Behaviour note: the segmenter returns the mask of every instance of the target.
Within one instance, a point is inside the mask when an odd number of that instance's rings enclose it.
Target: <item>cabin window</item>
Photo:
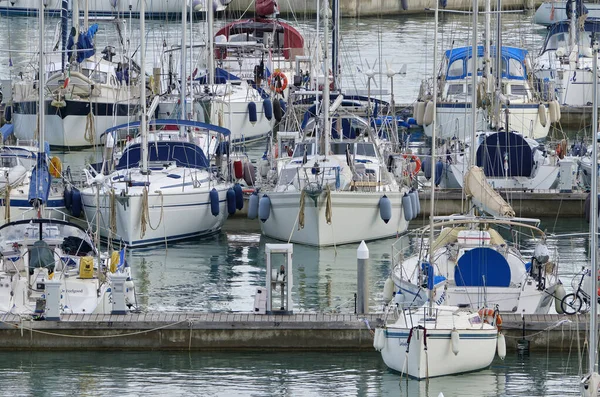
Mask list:
[[[351,155],[352,154],[354,150],[353,144],[350,144],[342,142],[331,142],[331,150],[333,154],[338,155],[344,155],[346,152],[347,147],[348,151]]]
[[[102,84],[106,84],[107,80],[107,73],[89,69],[82,69],[83,74],[87,77],[94,81],[94,82]]]
[[[560,47],[567,47],[567,42],[566,37],[564,32],[560,32],[551,36],[548,40],[544,49],[543,48],[543,52],[550,50],[555,50]]]
[[[375,149],[372,143],[357,143],[356,146],[356,154],[359,155],[364,156],[375,157]]]
[[[304,156],[305,150],[307,155],[312,155],[312,148],[313,144],[311,143],[305,143],[303,144],[298,144],[295,149],[293,155],[293,157],[300,157]]]
[[[458,77],[463,76],[464,72],[464,63],[462,59],[458,59],[450,64],[448,68],[448,72],[447,75],[449,77]]]
[[[510,59],[509,62],[509,72],[511,76],[520,77],[525,78],[526,77],[524,65],[518,60],[516,59]]]
[[[11,168],[17,165],[17,159],[14,157],[1,157],[1,166],[4,167]]]
[[[527,96],[528,93],[526,88],[525,85],[516,85],[514,84],[509,86],[510,88],[510,93],[511,95],[522,96]]]
[[[478,57],[477,62],[477,70],[479,71],[483,70],[483,57]],[[467,64],[467,74],[470,75],[471,73],[472,67],[472,63],[471,59],[473,58],[469,58]]]
[[[447,95],[457,95],[464,94],[464,85],[462,84],[450,84],[448,87]]]

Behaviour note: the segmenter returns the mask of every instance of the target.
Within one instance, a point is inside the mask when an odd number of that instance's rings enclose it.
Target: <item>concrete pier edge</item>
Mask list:
[[[65,351],[110,350],[130,351],[151,350],[192,351],[238,351],[242,350],[303,351],[374,351],[372,332],[376,326],[383,323],[383,313],[361,315],[345,314],[301,313],[289,315],[256,315],[252,313],[142,313],[123,315],[63,315],[60,321],[34,321],[7,314],[0,323],[0,350],[61,350]],[[562,315],[525,315],[525,339],[530,340],[531,351],[570,351],[584,345],[589,322],[589,315],[570,316]],[[503,314],[502,332],[506,335],[507,351],[516,351],[517,341],[522,338],[522,320],[519,314]]]

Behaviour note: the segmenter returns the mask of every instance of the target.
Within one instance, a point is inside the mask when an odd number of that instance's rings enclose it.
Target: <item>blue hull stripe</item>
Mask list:
[[[210,205],[210,202],[207,202],[203,203],[197,203],[187,204],[167,205],[163,205],[163,208],[167,208],[188,207],[194,207],[201,206]],[[96,206],[94,205],[84,205],[86,204],[82,205],[87,208],[96,208]],[[225,200],[220,200],[219,203],[224,203],[227,201]],[[153,205],[155,206],[150,206],[150,208],[159,207],[158,205]],[[106,209],[110,207],[100,207]]]
[[[438,108],[455,109],[470,109],[472,104],[466,103],[438,103],[437,106]],[[512,104],[507,107],[510,109],[538,109],[539,104]]]

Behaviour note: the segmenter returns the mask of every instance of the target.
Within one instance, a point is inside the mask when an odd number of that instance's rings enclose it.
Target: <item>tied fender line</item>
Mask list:
[[[116,194],[113,188],[110,191],[110,200],[109,225],[109,229],[111,233],[111,237],[115,235],[116,235],[117,229],[116,223],[117,223],[116,205],[115,204],[116,198]]]
[[[9,223],[11,222],[11,218],[10,197],[10,191],[12,190],[10,184],[7,183],[6,187],[5,188],[4,207],[5,205],[4,217],[5,223]]]
[[[331,225],[332,221],[332,212],[331,193],[331,189],[329,185],[327,185],[326,194],[326,210],[325,214],[326,218],[327,225]]]
[[[164,199],[162,191],[157,191],[161,199],[161,210],[159,220],[157,226],[153,227],[150,221],[149,207],[148,198],[148,188],[144,187],[142,194],[142,205],[140,223],[140,238],[144,237],[146,232],[146,228],[147,224],[152,230],[156,231],[162,222],[164,213]]]
[[[304,229],[305,211],[304,213],[305,207],[305,203],[306,191],[304,188],[301,192],[300,199],[299,207],[298,224],[298,230]]]

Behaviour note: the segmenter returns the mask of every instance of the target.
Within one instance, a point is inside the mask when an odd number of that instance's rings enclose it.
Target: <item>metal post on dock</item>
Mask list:
[[[127,313],[126,301],[125,292],[125,283],[128,277],[126,274],[121,274],[117,273],[111,275],[112,292],[112,305],[113,305],[111,314],[119,315],[123,315]]]
[[[46,280],[44,285],[45,293],[46,304],[45,313],[45,320],[52,321],[60,321],[60,310],[61,288],[62,282],[59,280]]]
[[[369,251],[364,239],[360,244],[357,250],[357,291],[356,314],[368,314],[368,308],[369,299],[368,282]]]

